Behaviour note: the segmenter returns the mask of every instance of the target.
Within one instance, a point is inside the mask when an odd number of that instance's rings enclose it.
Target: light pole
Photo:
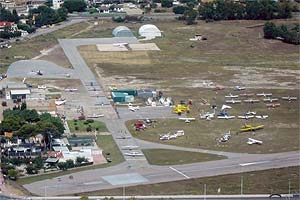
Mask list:
[[[291,189],[291,182],[289,178],[288,180],[288,191],[289,195],[288,199],[290,199]]]
[[[240,185],[241,191],[241,195],[243,195],[243,176],[241,176],[241,187]]]
[[[206,184],[204,184],[204,200],[206,200]]]

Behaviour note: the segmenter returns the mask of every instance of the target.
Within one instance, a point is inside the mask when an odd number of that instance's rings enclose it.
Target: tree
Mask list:
[[[15,20],[15,18],[13,14],[8,10],[3,7],[1,8],[0,9],[0,21],[14,22]]]
[[[25,137],[23,138],[28,138],[34,136],[36,136],[39,132],[39,131],[36,125],[32,124],[25,124],[17,131],[17,135],[20,136]]]
[[[12,14],[14,18],[14,22],[17,23],[19,22],[19,17],[16,10],[14,8]]]
[[[193,9],[191,9],[187,10],[184,14],[186,19],[187,25],[191,25],[195,23],[195,20],[197,16],[197,12]]]
[[[285,1],[283,2],[279,2],[278,5],[278,18],[291,18],[292,16],[292,8],[289,2]]]
[[[14,169],[9,169],[8,172],[8,177],[12,180],[16,180],[18,175],[18,171]]]
[[[75,11],[78,12],[83,12],[86,8],[87,7],[86,3],[82,0],[66,0],[64,3],[63,7],[67,9],[69,13],[71,13]]]
[[[82,200],[89,200],[88,196],[83,196],[79,199]]]
[[[173,12],[176,14],[184,14],[185,12],[188,8],[189,7],[183,6],[176,6],[174,7],[173,8]]]
[[[57,13],[61,21],[65,21],[67,19],[68,11],[66,8],[62,7],[58,9],[57,8]]]
[[[62,170],[67,170],[68,169],[67,166],[66,162],[59,162],[57,165],[58,168]]]
[[[86,158],[84,157],[76,157],[76,164],[80,164],[79,165],[83,163],[85,160],[86,162]]]
[[[74,161],[72,159],[68,159],[67,161],[66,159],[66,163],[68,170],[70,168],[74,168],[75,164],[74,166]]]
[[[273,22],[269,22],[265,23],[263,30],[264,32],[264,37],[267,39],[272,39],[277,37],[278,36],[278,32],[276,26]]]
[[[173,6],[173,0],[161,0],[161,6],[163,7],[167,7],[168,8]]]
[[[27,174],[37,174],[38,172],[37,168],[32,164],[28,165],[27,165],[26,169],[25,167]]]

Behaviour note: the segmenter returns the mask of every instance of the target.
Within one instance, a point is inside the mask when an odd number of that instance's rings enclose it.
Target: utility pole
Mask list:
[[[291,182],[289,178],[288,180],[288,187],[289,195],[288,199],[290,200],[291,188]]]
[[[204,200],[206,200],[206,184],[204,184]]]
[[[240,185],[241,191],[241,195],[243,195],[243,176],[241,176],[241,187]]]
[[[125,186],[123,186],[123,200],[125,200]]]

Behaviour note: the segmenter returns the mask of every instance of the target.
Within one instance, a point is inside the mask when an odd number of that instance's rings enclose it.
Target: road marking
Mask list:
[[[190,179],[191,178],[180,171],[172,167],[169,167],[169,168],[178,173],[185,177],[186,179]]]
[[[261,161],[259,162],[254,162],[248,163],[244,163],[238,164],[241,166],[246,166],[253,165],[267,163],[271,161]]]
[[[90,185],[101,184],[105,183],[102,181],[97,181],[93,182],[88,182],[82,184],[84,185]]]

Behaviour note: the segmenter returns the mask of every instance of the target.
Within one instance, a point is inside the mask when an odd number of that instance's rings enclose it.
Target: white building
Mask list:
[[[154,25],[150,24],[146,24],[146,25],[141,26],[138,31],[138,32],[141,37],[150,38],[161,37],[162,35],[161,36],[161,31]]]
[[[52,0],[52,4],[53,4],[52,8],[54,9],[58,9],[61,8],[64,2],[64,0]]]

